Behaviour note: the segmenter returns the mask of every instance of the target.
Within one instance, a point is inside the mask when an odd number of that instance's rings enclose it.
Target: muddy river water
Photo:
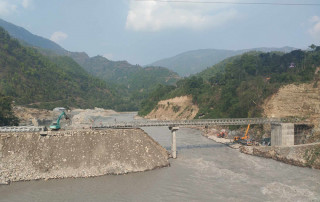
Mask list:
[[[177,132],[178,158],[169,160],[172,166],[151,171],[117,176],[110,175],[92,178],[66,179],[41,181],[17,182],[10,185],[0,186],[0,201],[283,201],[320,201],[320,171],[307,168],[296,167],[272,160],[247,155],[203,137],[200,131],[183,128]],[[170,150],[171,134],[167,127],[155,127],[153,128],[143,128],[146,132],[168,150]],[[132,120],[134,113],[127,113],[113,116],[99,121],[125,121]]]

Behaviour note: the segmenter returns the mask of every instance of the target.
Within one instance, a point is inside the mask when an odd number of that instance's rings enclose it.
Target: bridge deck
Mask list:
[[[281,123],[280,119],[255,118],[237,118],[231,119],[227,118],[229,119],[210,119],[188,120],[180,120],[176,121],[171,120],[167,121],[146,121],[124,122],[119,122],[113,123],[97,126],[93,126],[94,129],[113,128],[137,128],[144,127],[165,126],[199,126],[220,125],[239,125],[258,124],[277,123]]]
[[[38,132],[46,130],[44,128],[44,127],[40,126],[42,127],[32,126],[3,126],[5,127],[0,127],[0,133],[4,133],[17,132]]]

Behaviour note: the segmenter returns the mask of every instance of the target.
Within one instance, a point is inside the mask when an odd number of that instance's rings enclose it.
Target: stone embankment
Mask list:
[[[290,146],[241,146],[240,151],[247,154],[268,158],[271,158],[285,163],[297,166],[305,167],[309,167],[317,169],[320,169],[320,143],[313,143],[309,144]]]
[[[234,149],[236,149],[243,153],[260,157],[269,158],[289,164],[302,167],[308,167],[318,169],[320,169],[320,143],[315,143],[298,145],[290,146],[246,146],[235,143],[234,144],[232,139],[224,138],[218,138],[216,134],[220,131],[213,128],[209,129],[197,128],[202,131],[204,136],[214,141],[219,143],[224,144]]]
[[[0,184],[5,184],[12,181],[59,178],[76,177],[89,177],[110,174],[123,174],[131,172],[137,172],[149,170],[170,165],[169,164],[167,151],[143,131],[139,129],[111,129],[98,131],[89,130],[49,132],[47,136],[42,136],[38,133],[20,133],[12,134],[6,133],[0,134]]]

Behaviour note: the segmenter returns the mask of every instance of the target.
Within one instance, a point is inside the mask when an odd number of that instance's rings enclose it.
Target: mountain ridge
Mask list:
[[[217,49],[202,49],[186,51],[174,56],[162,59],[148,65],[155,66],[160,66],[168,68],[173,71],[177,72],[181,76],[187,76],[198,73],[205,69],[214,65],[229,57],[230,57],[242,54],[246,52],[255,51],[268,52],[277,51],[286,53],[297,49],[293,47],[285,46],[281,48],[272,48],[264,47],[248,49],[237,50]]]
[[[109,83],[112,83],[118,85],[130,86],[134,86],[134,82],[140,82],[132,80],[138,72],[141,73],[146,69],[139,65],[133,65],[128,62],[124,60],[120,61],[113,61],[99,55],[91,57],[85,52],[75,52],[67,51],[57,44],[50,40],[33,34],[27,30],[21,27],[17,26],[13,24],[0,19],[0,26],[3,26],[9,33],[12,37],[17,39],[21,42],[28,46],[34,47],[38,49],[42,54],[49,57],[56,56],[66,56],[70,57],[92,75],[102,79]],[[161,75],[166,74],[167,77],[177,78],[178,80],[178,75],[172,71],[168,71],[167,68],[162,68],[158,69],[154,68],[149,68],[148,71],[154,71],[154,74],[159,73],[161,77]],[[161,84],[167,84],[166,80],[162,81],[156,80]],[[134,89],[137,90],[144,90],[142,89]],[[132,78],[128,80],[129,76]],[[146,72],[142,73],[146,75]],[[169,84],[173,84],[171,81]]]
[[[61,47],[61,46],[50,40],[40,36],[33,34],[24,28],[13,24],[4,20],[0,19],[0,26],[4,28],[11,36],[12,37],[18,39],[19,41],[23,40],[22,41],[27,43],[27,45],[32,46],[41,47],[46,49],[51,50],[59,54],[63,54],[67,51]]]

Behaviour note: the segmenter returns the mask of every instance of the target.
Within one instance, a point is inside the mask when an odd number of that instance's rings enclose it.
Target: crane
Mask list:
[[[249,133],[248,132],[250,128],[250,124],[248,124],[244,137],[240,137],[238,136],[234,137],[234,142],[240,143],[246,145],[251,146],[252,144],[252,142],[249,136]]]
[[[59,116],[56,122],[54,122],[50,125],[50,129],[53,130],[57,130],[61,129],[60,122],[61,118],[64,116],[67,121],[69,118],[64,111],[59,115]]]

